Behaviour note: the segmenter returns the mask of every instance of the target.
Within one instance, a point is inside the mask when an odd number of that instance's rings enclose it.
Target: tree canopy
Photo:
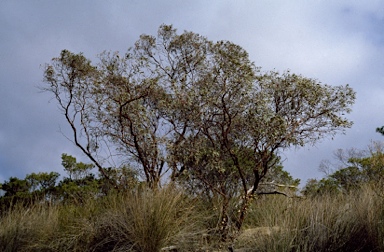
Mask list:
[[[264,72],[252,62],[244,49],[229,41],[214,42],[201,35],[186,31],[180,34],[170,25],[161,25],[156,36],[144,35],[124,54],[105,52],[99,55],[99,63],[93,63],[81,53],[74,53],[64,50],[45,67],[44,79],[47,84],[43,89],[53,94],[73,132],[73,141],[92,161],[106,179],[110,176],[102,168],[105,163],[119,162],[139,169],[151,189],[160,186],[163,177],[171,173],[171,180],[177,181],[181,174],[187,174],[189,179],[203,184],[214,194],[219,194],[223,201],[222,215],[223,231],[229,227],[229,201],[235,195],[241,195],[242,203],[238,210],[240,215],[234,218],[237,228],[241,227],[249,201],[259,187],[260,182],[274,165],[279,152],[290,147],[314,144],[325,137],[331,137],[353,125],[344,115],[350,112],[355,99],[355,93],[350,86],[330,86],[288,71],[281,73],[274,71]],[[237,183],[239,190],[234,194],[222,187],[223,183]]]

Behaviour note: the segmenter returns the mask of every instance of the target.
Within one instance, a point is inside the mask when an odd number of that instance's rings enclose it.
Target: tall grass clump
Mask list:
[[[331,194],[302,199],[289,199],[277,196],[267,199],[263,199],[252,206],[249,213],[250,217],[245,231],[239,236],[237,246],[250,251],[384,251],[384,198],[376,193],[378,189],[369,185],[366,185],[352,192],[336,194]],[[269,228],[269,232],[264,232],[265,228]]]
[[[19,205],[14,206],[3,214],[0,219],[0,251],[51,251],[49,244],[52,239],[55,238],[55,234],[58,229],[58,208],[53,206],[49,207],[45,205],[40,205],[36,204],[27,208]]]
[[[97,240],[98,220],[103,211],[107,210],[102,208],[97,200],[90,198],[85,200],[82,204],[75,203],[63,204],[58,206],[58,227],[55,238],[50,243],[51,251],[93,251],[94,244]]]
[[[194,235],[198,229],[197,221],[194,214],[194,206],[190,204],[190,200],[181,192],[170,186],[160,190],[149,190],[145,189],[136,191],[127,195],[117,195],[106,200],[104,203],[109,205],[109,210],[101,216],[98,224],[101,229],[101,234],[105,233],[109,235],[100,242],[99,246],[111,248],[116,251],[159,251],[161,248],[172,245],[179,247],[186,246],[188,242],[194,239]]]
[[[89,199],[84,204],[76,205],[72,203],[66,204],[49,205],[42,203],[37,203],[26,208],[18,205],[11,208],[0,218],[0,251],[91,251],[94,242],[95,232],[97,229],[97,224],[98,214],[96,210],[102,210],[97,206],[96,201]]]
[[[124,251],[159,251],[164,247],[173,245],[180,249],[194,247],[201,236],[203,226],[198,217],[190,199],[181,192],[170,186],[163,189],[154,190],[138,189],[131,192],[119,193],[99,198],[90,198],[79,204],[74,202],[70,203],[62,203],[51,206],[37,204],[27,208],[20,206],[14,207],[0,217],[0,251]]]

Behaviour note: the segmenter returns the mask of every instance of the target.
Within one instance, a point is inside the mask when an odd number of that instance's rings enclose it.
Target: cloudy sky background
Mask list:
[[[377,0],[353,1],[347,0],[333,1],[263,0],[251,1],[197,0],[193,1],[95,0],[84,1],[72,0],[63,1],[33,0],[1,0],[0,5],[0,183],[12,176],[23,177],[30,172],[55,171],[62,173],[61,154],[67,153],[81,160],[88,161],[62,134],[70,136],[69,129],[50,94],[40,92],[37,87],[42,86],[43,72],[42,66],[58,55],[63,48],[76,53],[83,52],[85,56],[93,59],[104,50],[125,52],[143,33],[155,35],[160,24],[173,24],[180,33],[185,30],[196,32],[214,41],[228,40],[240,45],[249,52],[251,60],[264,70],[290,71],[333,85],[350,84],[357,93],[357,100],[349,117],[355,125],[344,134],[336,136],[334,140],[327,139],[319,144],[285,152],[283,156],[285,169],[304,183],[308,178],[320,178],[323,174],[317,170],[322,159],[332,159],[332,153],[339,148],[364,148],[373,140],[384,140],[382,136],[375,132],[376,127],[384,125],[384,1]]]

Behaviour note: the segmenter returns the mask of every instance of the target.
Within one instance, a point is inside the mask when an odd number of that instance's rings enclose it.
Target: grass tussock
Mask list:
[[[260,199],[250,210],[245,232],[238,237],[236,246],[242,248],[246,251],[384,251],[384,198],[376,193],[377,188],[368,185],[349,194],[325,195],[313,198],[295,199],[276,197]],[[270,231],[266,235],[260,227],[269,227]],[[253,234],[250,230],[254,230]]]
[[[49,207],[41,205],[34,205],[27,209],[20,206],[15,206],[0,218],[0,251],[51,251],[47,245],[54,236],[58,228],[58,207],[53,206]]]
[[[20,207],[15,207],[0,218],[0,251],[158,251],[164,247],[172,245],[180,247],[186,246],[189,241],[193,241],[198,228],[199,221],[195,219],[194,207],[182,192],[177,192],[174,188],[171,187],[156,191],[143,190],[125,194],[112,195],[98,200],[90,199],[80,205],[71,204],[52,206],[36,205],[27,209]]]
[[[124,196],[113,197],[106,200],[104,203],[112,207],[108,214],[103,214],[99,220],[98,224],[101,230],[108,230],[109,236],[100,242],[110,248],[113,244],[115,251],[125,251],[129,250],[136,251],[158,251],[164,247],[177,244],[180,245],[182,241],[192,239],[192,235],[197,228],[195,217],[194,208],[186,197],[182,193],[177,192],[174,188],[170,187],[165,189],[155,191],[145,190],[134,193],[128,197]],[[125,201],[125,205],[120,203]]]
[[[174,246],[180,251],[195,251],[210,250],[218,245],[214,238],[210,238],[208,230],[216,219],[199,200],[192,199],[173,187],[169,187],[154,191],[142,189],[129,193],[112,195],[97,199],[90,199],[79,205],[74,204],[50,205],[37,204],[28,208],[15,206],[9,211],[0,215],[0,251],[152,251],[160,251],[163,247]],[[384,197],[377,193],[377,187],[368,185],[348,194],[326,195],[310,198],[293,199],[278,195],[262,197],[254,200],[249,209],[248,217],[242,231],[233,244],[234,249],[240,251],[384,251]]]

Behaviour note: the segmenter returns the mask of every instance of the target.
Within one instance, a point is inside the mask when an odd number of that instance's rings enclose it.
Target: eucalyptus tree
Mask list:
[[[183,32],[180,36],[172,26],[161,25],[156,36],[144,35],[123,55],[116,53],[102,53],[98,64],[93,64],[81,54],[74,54],[65,50],[45,68],[45,80],[49,85],[44,89],[53,93],[73,131],[74,142],[95,164],[104,176],[109,177],[102,168],[102,162],[117,154],[125,163],[139,167],[151,188],[158,188],[162,176],[171,170],[171,179],[176,180],[181,177],[196,181],[213,195],[217,195],[221,202],[220,229],[224,241],[231,228],[241,229],[249,203],[259,186],[261,181],[275,164],[280,151],[295,146],[314,144],[325,137],[341,132],[353,124],[344,115],[350,112],[355,99],[355,92],[348,86],[330,86],[288,71],[281,74],[277,72],[263,72],[251,62],[247,52],[236,44],[226,41],[213,42],[202,36],[191,32]],[[229,205],[235,196],[239,204]]]

